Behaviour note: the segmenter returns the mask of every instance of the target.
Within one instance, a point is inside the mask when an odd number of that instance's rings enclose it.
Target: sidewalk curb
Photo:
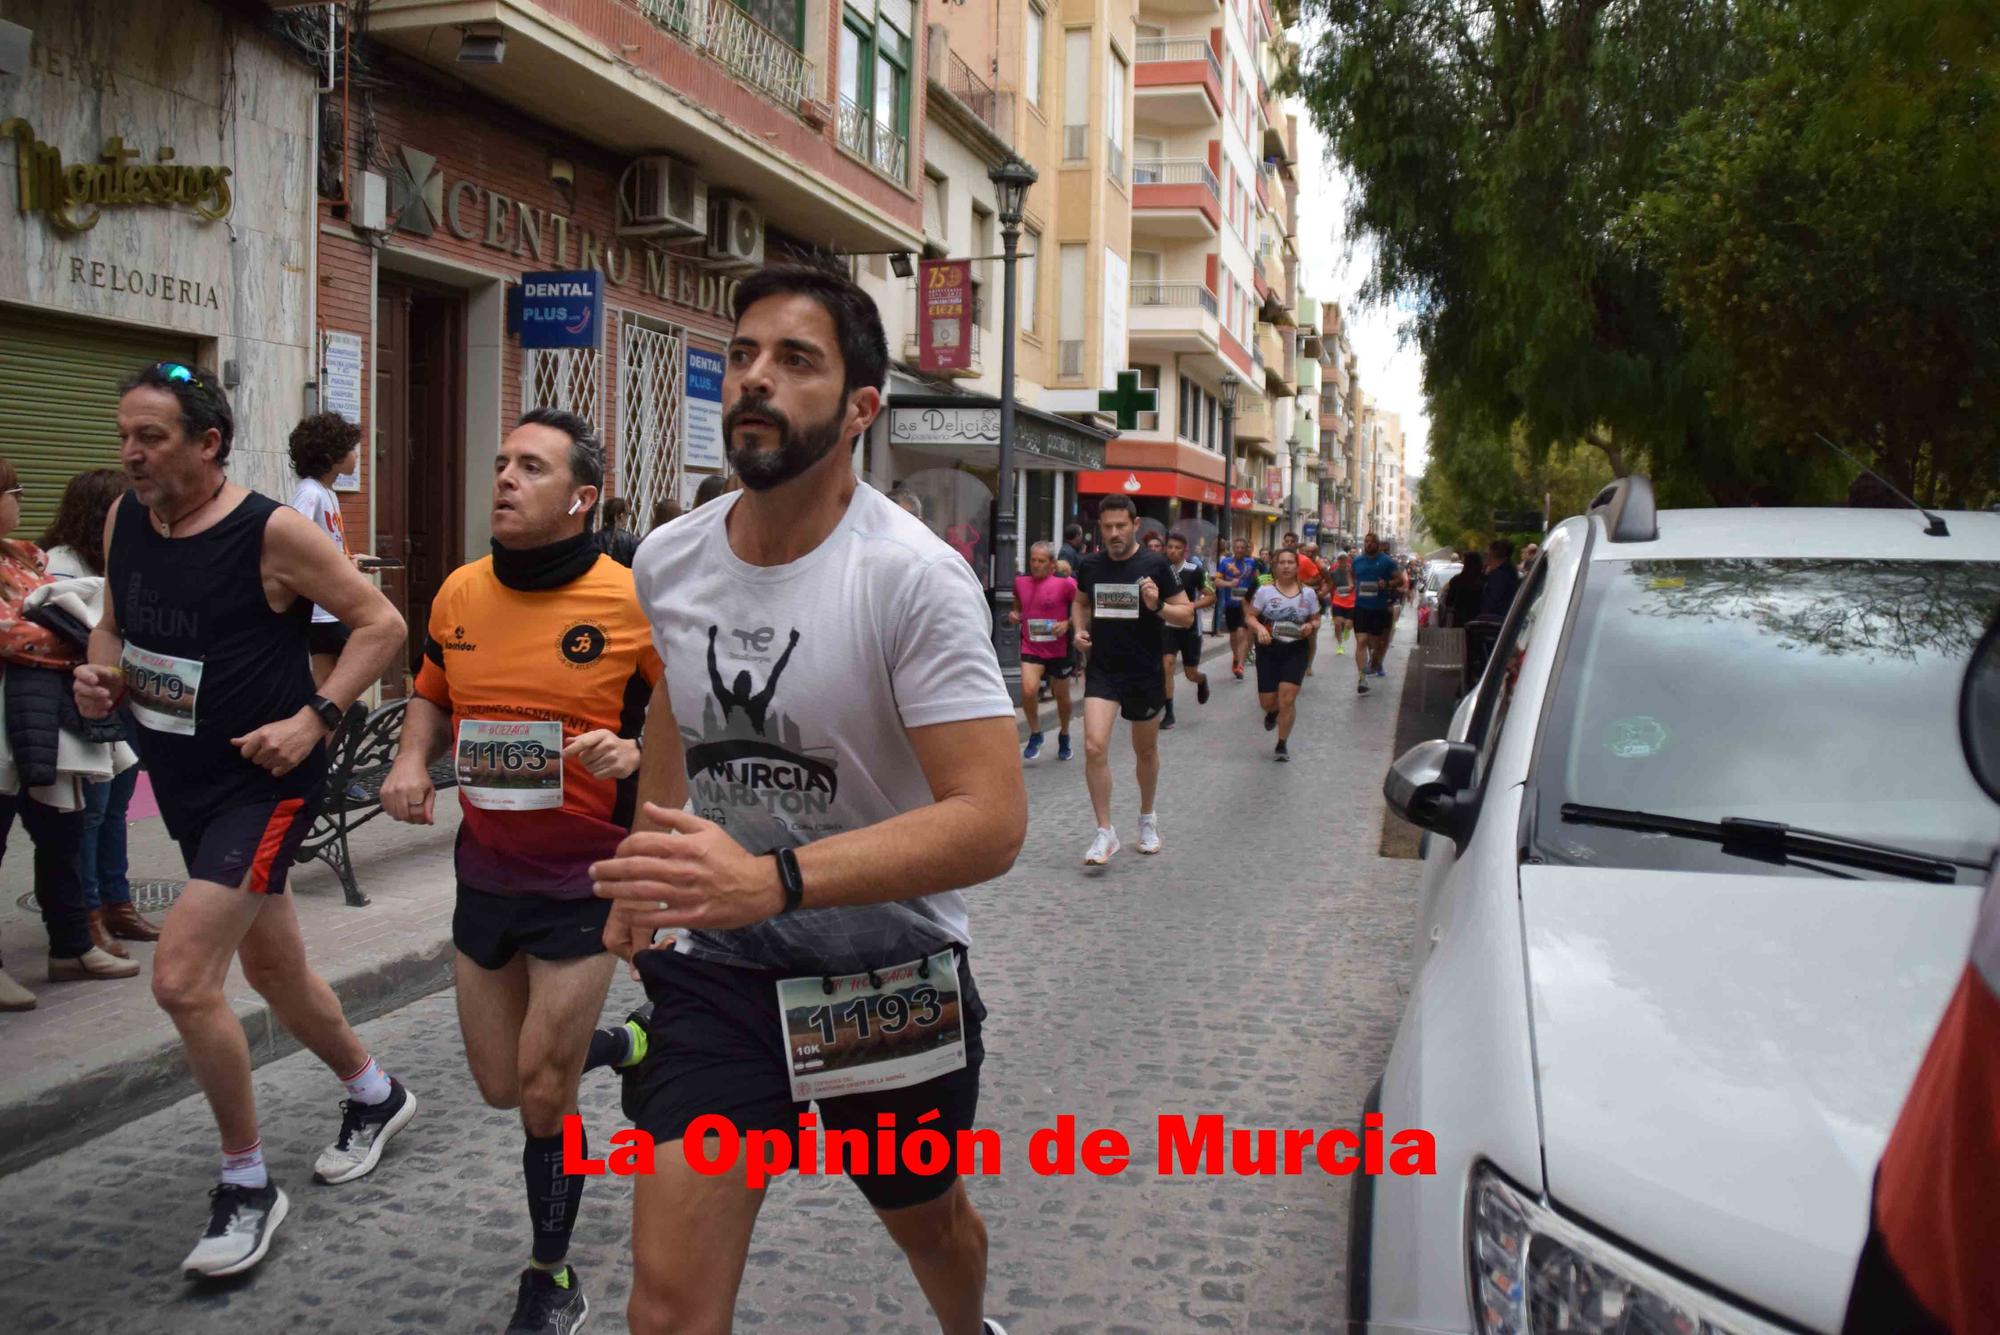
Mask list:
[[[75,1146],[198,1092],[177,1040],[136,1040],[130,1051],[86,1069],[43,1071],[37,1087],[7,1091],[0,1101],[0,1177]],[[327,980],[354,1026],[398,1009],[451,985],[453,948],[448,937],[374,967]],[[275,1021],[268,1007],[256,998],[250,1007],[236,1010],[245,1027],[253,1069],[301,1050],[301,1045]]]

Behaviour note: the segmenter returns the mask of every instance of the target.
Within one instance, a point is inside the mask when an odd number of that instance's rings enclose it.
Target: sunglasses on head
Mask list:
[[[171,382],[181,382],[188,383],[198,388],[206,388],[205,383],[186,365],[170,362],[163,362],[155,365],[154,370],[161,374],[163,378]]]

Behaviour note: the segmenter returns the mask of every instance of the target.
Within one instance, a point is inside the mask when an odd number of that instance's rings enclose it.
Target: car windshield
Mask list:
[[[1709,820],[1732,816],[1777,822],[1982,862],[2000,842],[2000,808],[1978,788],[1963,759],[1957,724],[1958,690],[1973,647],[2000,604],[2000,562],[1733,559],[1622,562],[1593,565],[1536,767],[1536,849],[1553,862],[1739,872],[1759,865],[1703,841],[1563,822],[1559,809],[1568,802]]]

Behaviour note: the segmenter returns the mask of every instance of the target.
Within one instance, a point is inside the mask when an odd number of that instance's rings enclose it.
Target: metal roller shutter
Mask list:
[[[56,318],[18,308],[0,307],[0,454],[15,466],[23,485],[21,525],[12,536],[35,542],[53,517],[69,478],[81,470],[119,466],[116,428],[117,384],[143,364],[165,360],[192,362],[196,349],[191,339],[162,331],[135,330],[122,326]]]

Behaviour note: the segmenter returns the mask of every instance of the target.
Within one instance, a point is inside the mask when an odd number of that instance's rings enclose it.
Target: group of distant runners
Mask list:
[[[1013,620],[1020,627],[1021,699],[1030,730],[1022,758],[1033,762],[1044,752],[1039,694],[1046,683],[1058,713],[1057,758],[1071,759],[1071,682],[1080,671],[1084,682],[1085,768],[1096,828],[1084,863],[1103,866],[1122,847],[1112,822],[1108,743],[1118,717],[1130,723],[1140,798],[1138,851],[1151,855],[1163,849],[1155,803],[1159,771],[1158,733],[1174,728],[1176,684],[1182,678],[1194,685],[1198,705],[1211,699],[1210,681],[1202,668],[1201,611],[1212,607],[1230,643],[1232,676],[1240,681],[1253,663],[1265,730],[1277,733],[1273,760],[1288,763],[1298,695],[1310,673],[1323,620],[1333,620],[1337,654],[1345,655],[1349,629],[1356,638],[1357,693],[1368,694],[1370,676],[1380,677],[1406,576],[1371,532],[1359,554],[1343,551],[1327,566],[1291,533],[1267,562],[1252,555],[1248,539],[1237,537],[1211,573],[1190,551],[1185,534],[1144,528],[1130,499],[1110,495],[1097,508],[1098,550],[1080,555],[1069,541],[1059,550],[1045,541],[1030,548],[1028,573],[1016,578]]]

